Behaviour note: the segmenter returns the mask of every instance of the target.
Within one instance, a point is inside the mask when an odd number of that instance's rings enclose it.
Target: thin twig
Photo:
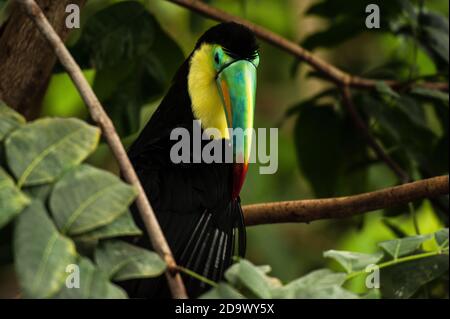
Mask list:
[[[358,112],[354,104],[349,87],[347,86],[342,88],[342,95],[344,104],[354,123],[358,130],[362,133],[368,144],[373,150],[379,159],[385,162],[398,177],[402,183],[406,183],[410,181],[408,174],[389,156],[370,133],[369,129],[363,119]]]
[[[339,69],[333,65],[316,56],[309,51],[300,46],[294,42],[286,39],[275,33],[263,27],[242,18],[234,16],[228,13],[213,7],[201,1],[195,0],[166,0],[186,8],[190,10],[212,19],[223,22],[229,22],[233,21],[241,24],[253,31],[256,36],[265,41],[285,51],[303,61],[326,76],[331,81],[342,86],[348,86],[360,88],[373,89],[381,80],[369,79],[352,75]],[[422,82],[413,84],[424,88],[446,91],[448,91],[448,83],[440,82]],[[404,83],[393,80],[384,80],[385,83],[394,89],[404,89],[412,86],[412,83]]]
[[[444,248],[446,249],[440,250],[432,251],[421,253],[414,255],[410,255],[383,262],[377,265],[379,270],[380,269],[381,269],[397,265],[403,263],[424,258],[426,258],[434,256],[447,255],[447,258],[449,253],[449,248]],[[366,274],[367,276],[367,273],[366,268],[362,270],[353,272],[347,275],[346,280],[350,280],[361,275]]]
[[[212,287],[217,287],[218,285],[217,283],[191,270],[181,266],[178,266],[177,268],[180,272],[184,273],[189,276],[198,280],[211,286]]]
[[[284,223],[306,223],[317,220],[345,218],[380,209],[398,206],[415,200],[427,198],[433,198],[439,196],[449,194],[449,176],[446,175],[405,184],[372,192],[346,197],[331,198],[325,199],[303,200],[260,204],[244,206],[243,208],[246,226],[251,226],[263,224]]]
[[[84,77],[82,71],[48,21],[40,8],[34,0],[15,0],[23,5],[26,12],[34,22],[53,48],[61,63],[65,68],[73,81],[89,110],[92,118],[100,127],[107,142],[119,164],[121,170],[126,181],[137,188],[138,194],[136,201],[137,206],[145,225],[152,244],[154,248],[166,262],[168,266],[168,270],[166,275],[173,298],[188,298],[180,274],[176,271],[177,267],[170,248],[166,240],[145,193],[143,188],[112,123],[92,89]]]

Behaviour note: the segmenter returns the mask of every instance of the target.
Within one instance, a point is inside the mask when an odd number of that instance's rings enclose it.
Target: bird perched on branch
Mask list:
[[[198,41],[194,50],[179,69],[167,94],[140,135],[131,147],[128,153],[140,179],[178,264],[214,281],[220,280],[235,254],[244,256],[246,243],[245,230],[239,195],[246,175],[250,152],[251,134],[231,137],[229,128],[246,130],[253,127],[253,116],[255,103],[256,71],[259,61],[258,49],[255,37],[249,29],[236,23],[223,23],[210,28]],[[203,134],[209,129],[215,129],[215,135],[201,141],[200,149],[188,148],[187,161],[175,164],[170,152],[178,141],[171,139],[171,133],[178,128],[190,133],[192,143],[195,144],[195,124]],[[123,286],[131,298],[170,297],[165,278],[128,281]],[[231,163],[206,163],[200,154],[211,140],[231,149],[234,156]],[[189,297],[195,297],[211,287],[197,279],[185,276],[184,280]],[[148,238],[144,236],[134,241],[140,246],[152,248]],[[144,227],[135,208],[133,214],[139,226]]]

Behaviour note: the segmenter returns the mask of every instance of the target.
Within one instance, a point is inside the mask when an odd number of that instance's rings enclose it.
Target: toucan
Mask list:
[[[232,263],[235,256],[244,256],[246,245],[245,225],[239,196],[247,171],[253,134],[230,136],[230,129],[253,129],[257,69],[259,61],[258,45],[254,35],[248,28],[236,23],[221,23],[207,30],[199,39],[193,51],[177,71],[166,95],[138,137],[128,150],[128,154],[154,210],[158,220],[176,260],[179,265],[213,281],[222,280],[225,271]],[[211,128],[217,132],[201,142],[202,149],[210,142],[215,142],[233,151],[232,162],[224,160],[212,162],[198,161],[199,151],[190,147],[189,157],[192,161],[174,163],[170,153],[177,141],[170,137],[174,129],[182,128],[193,134],[196,124],[203,134]],[[165,279],[161,277],[156,279],[147,279],[127,281],[122,284],[131,298],[161,298],[170,297]],[[192,298],[200,295],[211,287],[204,282],[189,276],[183,276],[188,295]],[[147,236],[132,239],[133,243],[146,248],[152,248]],[[140,228],[145,229],[136,208],[132,206],[133,217]]]

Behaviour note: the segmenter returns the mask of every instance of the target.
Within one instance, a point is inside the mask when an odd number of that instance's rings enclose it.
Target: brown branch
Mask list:
[[[373,192],[353,196],[324,199],[305,200],[249,205],[243,207],[246,225],[251,226],[263,224],[286,223],[306,223],[317,220],[345,218],[380,209],[398,206],[415,200],[427,198],[432,198],[449,193],[449,176],[446,175],[405,184]]]
[[[171,251],[136,173],[116,132],[112,122],[104,110],[100,102],[84,77],[82,71],[48,21],[40,8],[34,0],[15,0],[22,4],[30,18],[33,20],[38,28],[48,41],[62,64],[65,68],[76,86],[85,103],[88,107],[92,118],[100,127],[107,142],[119,164],[121,170],[126,180],[131,184],[137,188],[138,192],[136,203],[147,230],[152,244],[154,248],[166,262],[169,270],[165,272],[173,298],[187,298],[186,290],[179,273],[175,271],[177,266],[174,259]]]
[[[179,5],[204,16],[218,21],[225,22],[233,21],[244,25],[254,32],[259,38],[283,50],[305,62],[321,73],[327,76],[328,79],[339,85],[370,89],[375,88],[377,83],[382,80],[369,79],[352,75],[341,70],[308,51],[294,42],[286,39],[275,33],[263,27],[208,5],[198,0],[166,0]],[[423,82],[414,84],[425,88],[448,91],[448,83],[440,82]],[[406,87],[410,87],[412,83],[404,83],[392,80],[384,80],[385,83],[395,89],[402,89]]]
[[[11,3],[11,11],[7,20],[0,28],[0,98],[7,104],[21,113],[29,120],[35,119],[40,113],[42,101],[49,83],[57,57],[32,22],[16,3]],[[70,30],[66,28],[65,20],[66,16],[65,9],[68,3],[78,4],[81,8],[86,0],[38,0],[37,4],[41,7],[52,26],[63,41],[68,37]]]
[[[357,108],[354,104],[349,87],[347,86],[342,88],[342,93],[343,101],[354,123],[357,128],[363,135],[366,140],[367,144],[371,147],[379,159],[386,163],[386,164],[398,177],[402,183],[406,183],[410,181],[410,177],[408,175],[384,150],[370,133],[369,129],[365,122],[358,112]]]

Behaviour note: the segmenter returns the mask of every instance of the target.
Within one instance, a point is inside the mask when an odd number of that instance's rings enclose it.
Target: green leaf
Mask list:
[[[355,19],[352,22],[344,21],[333,22],[328,28],[323,31],[318,32],[314,33],[309,36],[302,42],[302,46],[309,50],[313,50],[319,48],[331,48],[341,44],[363,32],[364,32],[364,28],[359,27],[362,22]]]
[[[426,114],[422,105],[415,99],[408,95],[400,96],[395,105],[398,109],[404,113],[404,114],[409,120],[416,128],[416,129],[430,132],[429,128],[427,123]],[[430,134],[431,138],[434,136]]]
[[[379,137],[386,149],[391,149],[390,155],[403,167],[407,168],[427,161],[428,156],[433,150],[433,145],[438,138],[427,125],[427,121],[423,105],[408,96],[402,95],[401,98],[393,100],[388,103],[379,97],[374,98],[367,93],[359,97],[358,104],[363,106],[368,115],[371,119],[376,121],[377,125],[373,127],[375,136]]]
[[[163,29],[155,18],[142,4],[135,1],[123,1],[108,6],[88,19],[78,43],[72,50],[73,54],[83,60],[92,61],[92,65],[88,65],[84,67],[94,67],[96,71],[96,76],[93,87],[96,93],[105,106],[121,136],[128,136],[138,131],[140,126],[140,110],[143,105],[154,100],[163,94],[170,83],[173,76],[184,60],[184,56],[180,48]]]
[[[449,229],[447,228],[440,230],[434,234],[436,242],[437,242],[441,250],[442,249],[448,249],[449,247]]]
[[[345,251],[330,250],[323,253],[324,257],[333,259],[337,261],[346,271],[348,273],[365,269],[368,265],[375,264],[380,261],[383,257],[383,253],[379,252],[374,254],[369,254],[353,252]]]
[[[290,283],[281,288],[274,289],[273,294],[274,298],[288,298],[290,299],[295,298],[310,299],[314,298],[321,299],[355,299],[359,297],[341,287],[346,279],[346,273],[335,273],[327,269],[322,269],[313,272]]]
[[[226,283],[219,283],[218,286],[213,288],[199,297],[201,299],[241,299],[246,298],[241,294],[235,289],[233,287]]]
[[[25,297],[38,298],[46,298],[51,297],[61,289],[65,282],[67,275],[65,271],[67,266],[76,263],[76,252],[74,244],[71,240],[60,235],[48,216],[44,206],[40,201],[34,201],[18,218],[14,236],[15,267]]]
[[[413,94],[422,97],[430,99],[442,101],[448,103],[449,103],[449,93],[445,93],[441,91],[418,87],[416,87],[411,90],[412,95]]]
[[[406,15],[410,21],[412,23],[413,23],[418,19],[416,10],[417,11],[414,4],[409,0],[397,0],[400,4],[402,8],[402,10]]]
[[[429,235],[418,235],[420,236],[415,236],[398,239],[391,240],[382,242],[377,245],[380,247],[395,259],[413,253],[418,250],[422,243],[426,241],[432,237]]]
[[[235,287],[239,287],[241,286],[249,290],[252,294],[258,298],[262,298],[264,299],[271,298],[270,290],[270,286],[264,272],[262,270],[246,260],[240,260],[240,261],[231,266],[225,273],[225,277],[229,283],[230,283]]]
[[[100,269],[106,273],[111,278],[116,281],[141,278],[156,277],[160,275],[165,271],[166,265],[157,253],[117,240],[103,242],[96,250],[95,253],[95,260]]]
[[[413,297],[416,292],[424,285],[448,273],[449,266],[448,268],[449,259],[448,254],[443,255],[438,255],[402,263],[389,267],[381,269],[380,277],[381,281],[380,286],[382,294],[384,298],[400,298],[405,299]]]
[[[303,173],[311,183],[317,197],[325,197],[332,196],[337,186],[337,181],[339,177],[340,162],[335,156],[341,152],[341,125],[338,117],[331,107],[322,106],[318,107],[307,105],[300,114],[296,124],[295,133],[299,163]],[[327,179],[322,177],[327,175]]]
[[[262,273],[267,274],[271,272],[272,271],[272,267],[269,265],[263,265],[259,266],[256,266]]]
[[[449,63],[449,34],[435,28],[429,27],[424,27],[422,30],[424,34],[423,36],[425,40],[424,41],[426,46],[432,53],[431,55],[437,59],[444,62],[448,65]]]
[[[108,278],[107,275],[100,270],[87,258],[80,257],[77,264],[79,272],[78,271],[79,279],[79,287],[68,288],[65,284],[62,289],[54,298],[67,299],[120,299],[127,298],[126,293],[119,287],[111,283]]]
[[[24,118],[18,113],[8,107],[0,101],[0,141],[4,141],[2,140],[11,132],[26,122]]]
[[[379,93],[381,94],[395,98],[400,98],[400,95],[396,92],[388,85],[383,81],[378,81],[376,84],[376,88]]]
[[[302,101],[302,102],[291,107],[286,111],[285,116],[286,118],[297,114],[302,111],[304,107],[306,107],[310,104],[318,104],[322,98],[323,99],[327,98],[330,99],[335,99],[339,92],[336,88],[329,88],[331,89],[326,89],[306,100]]]
[[[116,176],[108,172],[86,165],[81,165],[65,174],[55,185],[50,197],[50,206],[52,215],[59,230],[63,233],[71,235],[79,235],[85,232],[107,225],[126,212],[127,208],[135,198],[136,192],[134,188],[124,183]]]
[[[367,170],[357,169],[358,165],[368,161],[367,148],[361,135],[355,132],[353,124],[345,117],[339,113],[330,105],[306,104],[301,108],[295,127],[295,137],[298,161],[303,175],[308,179],[317,197],[327,197],[338,196],[365,191],[367,183]]]
[[[364,28],[367,15],[365,11],[367,3],[357,0],[335,1],[337,0],[325,0],[316,2],[307,10],[306,14],[318,16],[327,19],[327,27],[325,30],[313,33],[304,40],[303,44],[306,48],[311,49],[322,47],[326,48],[339,45],[352,38],[364,32],[384,32],[389,29],[388,25],[391,19],[401,13],[399,4],[395,1],[387,1],[375,0],[371,2],[378,5],[383,15],[382,24],[380,29],[375,29],[369,30]]]
[[[12,179],[0,166],[0,229],[10,222],[17,215],[29,204],[30,200],[17,188]]]
[[[20,187],[25,186],[37,185],[52,182],[66,170],[82,162],[95,148],[99,142],[100,133],[98,129],[85,123],[85,122],[75,119],[48,119],[41,119],[15,130],[6,140],[5,145],[8,165],[16,178]]]
[[[130,213],[126,212],[127,213],[123,214],[111,223],[88,232],[76,237],[75,240],[88,241],[92,241],[117,237],[124,236],[135,236],[142,235],[142,231],[137,227]]]
[[[329,3],[321,2],[318,6],[323,6],[327,9],[322,11],[323,7],[319,11],[313,12],[314,10],[309,11],[309,13],[325,16],[333,12],[331,17],[327,18],[332,18],[325,29],[311,34],[304,39],[301,43],[303,47],[309,50],[314,50],[320,48],[330,48],[335,47],[360,34],[365,30],[359,27],[365,21],[353,18],[357,16],[363,17],[355,14],[351,19],[336,19],[335,11],[329,7],[332,7],[336,4],[336,1]],[[301,62],[299,59],[295,59],[291,69],[291,75],[294,76],[299,68]],[[314,73],[319,78],[326,78],[323,73]],[[357,8],[353,5],[347,6],[346,4],[345,8]],[[314,6],[310,9],[314,9]],[[310,77],[311,74],[307,76]]]
[[[338,272],[334,272],[328,269],[319,269],[308,274],[296,280],[291,283],[301,284],[307,286],[315,284],[319,287],[324,287],[336,285],[340,286],[344,283],[346,279],[346,274]]]
[[[447,69],[449,62],[449,28],[448,17],[442,15],[438,13],[428,10],[423,10],[419,16],[419,25],[420,27],[418,35],[418,39],[429,55],[435,62],[438,68],[443,68]],[[417,38],[416,34],[412,31],[405,33],[413,38]]]
[[[420,14],[419,18],[421,24],[440,30],[440,31],[448,34],[449,32],[449,22],[448,17],[437,12],[436,12],[429,10],[423,10]]]

